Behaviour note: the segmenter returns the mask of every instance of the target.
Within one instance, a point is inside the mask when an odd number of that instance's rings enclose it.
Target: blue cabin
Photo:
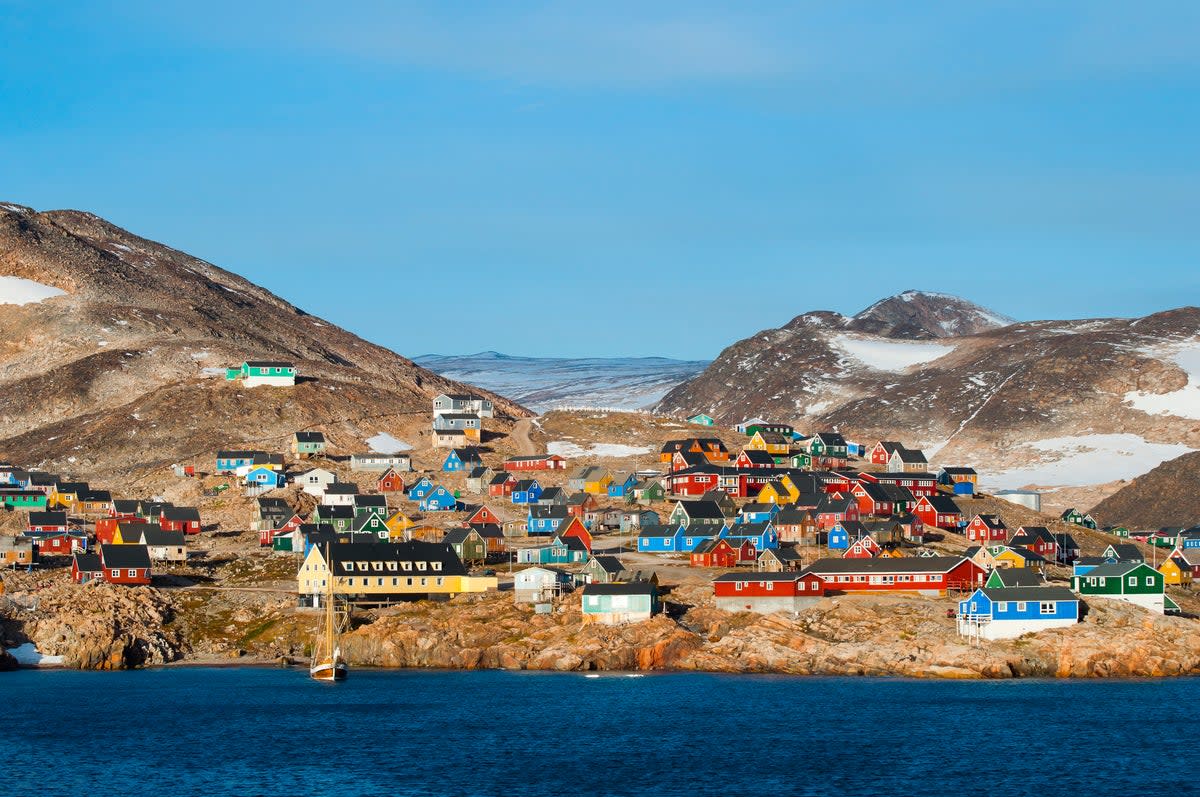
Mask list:
[[[958,604],[958,630],[961,635],[992,640],[1013,638],[1048,628],[1069,626],[1078,622],[1080,617],[1080,597],[1064,587],[1038,586],[1034,587],[980,588]]]
[[[851,544],[851,533],[839,522],[830,528],[827,537],[827,547],[832,550],[847,550]]]
[[[261,466],[252,469],[245,475],[246,484],[266,485],[278,488],[284,486],[286,479],[284,474],[266,467]]]
[[[407,495],[409,500],[414,501],[419,501],[425,498],[425,496],[435,489],[435,485],[429,477],[422,477],[408,489]]]
[[[554,534],[570,517],[565,506],[557,505],[531,507],[527,518],[527,533],[533,535]]]
[[[638,536],[638,551],[646,553],[672,553],[679,550],[679,546],[682,542],[683,528],[679,526],[654,526],[642,528]]]
[[[765,504],[753,503],[744,506],[740,513],[740,522],[745,523],[764,523],[772,521],[781,510],[780,504],[770,503]]]
[[[543,491],[542,487],[537,480],[520,480],[513,490],[511,498],[512,503],[518,505],[524,505],[537,504]]]
[[[459,454],[457,450],[451,450],[442,464],[442,470],[445,472],[459,472],[464,470],[466,466]]]
[[[954,495],[959,495],[970,496],[974,494],[975,483],[966,480],[955,482],[952,487]]]
[[[750,541],[758,552],[778,548],[779,543],[778,536],[771,522],[763,523],[744,523],[724,527],[719,536],[725,539],[737,549],[744,541]]]
[[[234,472],[239,468],[253,464],[255,458],[253,452],[227,452],[218,452],[216,459],[216,465],[215,472],[220,473],[229,473]]]
[[[702,543],[716,539],[721,536],[721,530],[711,525],[697,524],[689,527],[680,526],[675,539],[675,550],[679,553],[690,553]]]
[[[436,486],[421,499],[419,503],[419,508],[423,511],[453,511],[457,508],[458,500],[452,493],[442,486]]]
[[[628,474],[624,479],[619,482],[615,480],[608,485],[607,492],[607,496],[615,498],[622,498],[631,492],[638,480],[634,474]]]
[[[550,544],[536,547],[517,549],[517,562],[523,564],[569,564],[586,562],[591,555],[583,541],[574,536],[562,538],[556,536]]]

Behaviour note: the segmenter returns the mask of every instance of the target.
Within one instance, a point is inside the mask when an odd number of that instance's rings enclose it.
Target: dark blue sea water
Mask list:
[[[670,674],[639,677],[486,672],[355,671],[345,684],[314,684],[303,670],[249,669],[170,669],[109,673],[54,671],[0,673],[0,795],[223,795],[655,795],[942,795],[1085,795],[1095,797],[1196,793],[1194,758],[1189,751],[1200,680],[959,682]]]

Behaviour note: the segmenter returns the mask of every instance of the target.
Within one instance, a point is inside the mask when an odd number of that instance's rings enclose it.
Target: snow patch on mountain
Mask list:
[[[1188,374],[1188,383],[1181,389],[1163,394],[1155,394],[1138,391],[1132,391],[1125,394],[1124,401],[1134,408],[1152,415],[1170,415],[1181,418],[1200,419],[1200,345],[1193,341],[1192,345],[1182,350],[1166,355]],[[1146,352],[1158,356],[1163,356],[1164,352]]]
[[[935,343],[899,341],[839,334],[832,337],[829,342],[833,348],[869,368],[876,370],[901,372],[918,365],[939,359],[954,351],[954,347]]]
[[[981,474],[981,484],[986,489],[1015,489],[1028,486],[1051,487],[1084,486],[1134,478],[1169,460],[1190,452],[1193,448],[1180,444],[1151,443],[1135,433],[1078,435],[1044,439],[1025,444],[1021,447],[1028,450],[1034,464],[995,473]]]
[[[371,452],[388,455],[399,453],[413,449],[411,445],[385,432],[381,432],[365,441]]]
[[[592,457],[628,457],[648,453],[652,450],[647,447],[608,443],[597,443],[586,449],[579,445],[568,441],[552,441],[547,444],[547,454],[557,455],[569,458]]]
[[[0,304],[23,305],[40,302],[53,297],[65,295],[66,291],[39,283],[35,281],[13,276],[0,276]]]

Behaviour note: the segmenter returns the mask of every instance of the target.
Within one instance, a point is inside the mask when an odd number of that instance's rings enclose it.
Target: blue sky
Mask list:
[[[83,3],[0,0],[0,199],[42,208],[79,208],[238,272],[313,312],[407,355],[498,350],[516,354],[715,356],[726,344],[813,308],[853,312],[908,287],[957,293],[1019,319],[1143,314],[1200,300],[1200,3],[1022,2],[563,3]]]

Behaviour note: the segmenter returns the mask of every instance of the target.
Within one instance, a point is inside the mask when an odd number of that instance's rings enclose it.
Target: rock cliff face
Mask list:
[[[474,390],[437,375],[306,312],[234,274],[173,249],[132,234],[90,214],[76,211],[41,212],[0,202],[0,278],[28,280],[66,293],[38,302],[0,306],[0,457],[95,479],[174,462],[218,448],[257,444],[279,446],[297,429],[321,428],[336,445],[355,446],[380,431],[407,432],[406,420],[427,422],[431,399],[438,393]],[[223,368],[249,359],[288,360],[297,363],[302,378],[295,388],[246,390],[223,381]],[[500,422],[527,414],[520,407],[495,396]]]
[[[1090,510],[1100,523],[1108,526],[1125,525],[1132,528],[1187,527],[1200,523],[1200,452],[1193,452],[1163,463],[1106,498]]]

